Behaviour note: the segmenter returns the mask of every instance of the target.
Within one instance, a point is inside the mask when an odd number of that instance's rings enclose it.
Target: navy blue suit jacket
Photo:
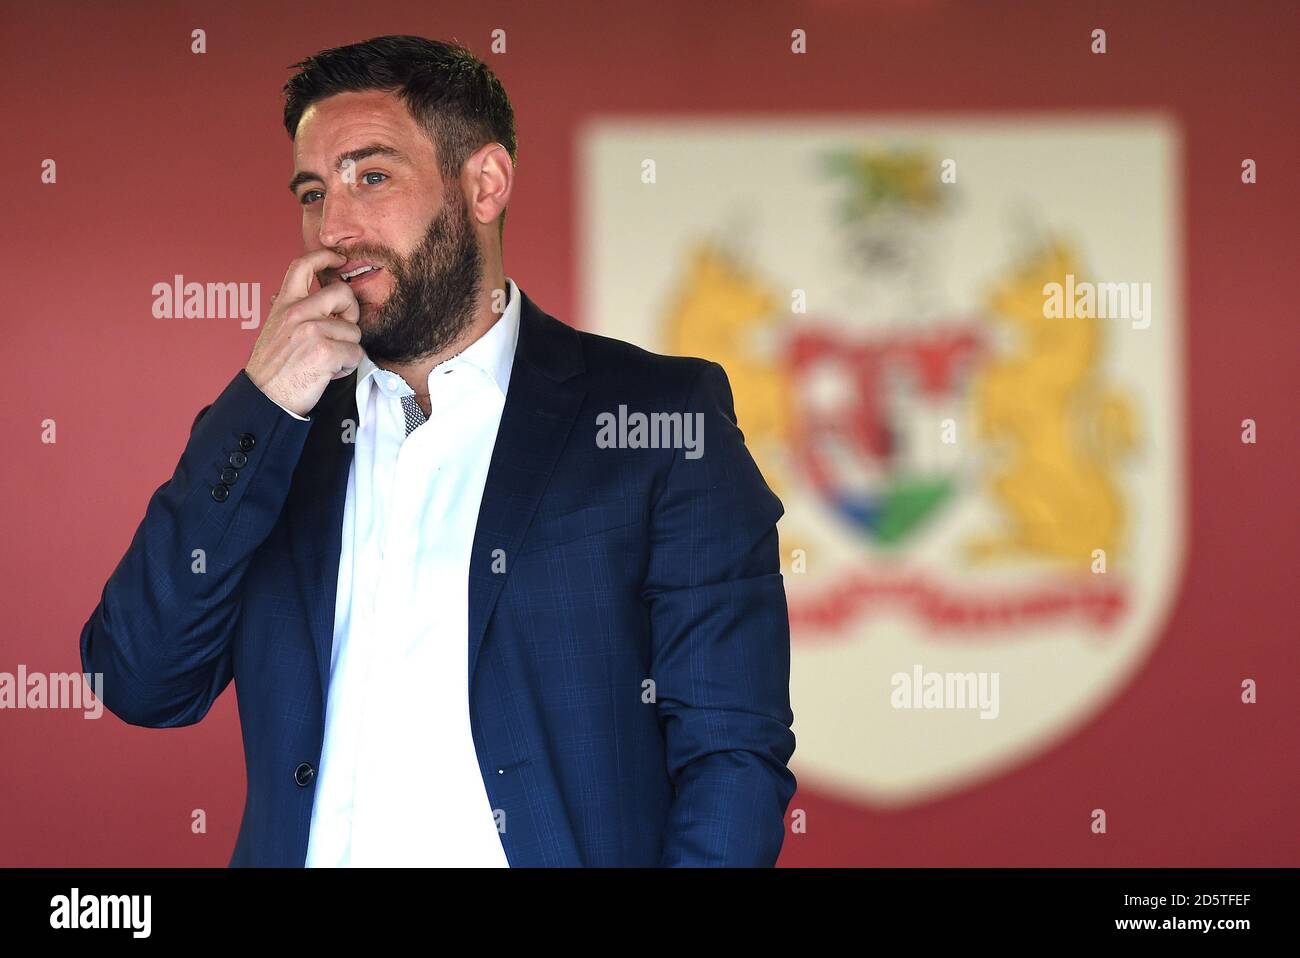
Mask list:
[[[783,511],[743,444],[727,376],[716,362],[656,355],[624,342],[574,329],[544,313],[524,295],[514,364],[477,521],[469,575],[469,698],[473,739],[492,809],[504,811],[501,839],[511,866],[773,865],[783,844],[785,813],[797,783],[787,766],[795,747],[789,693],[789,624],[775,526]],[[157,728],[196,724],[234,678],[247,768],[247,801],[231,865],[302,866],[305,862],[317,769],[321,754],[346,483],[354,444],[343,439],[347,420],[356,421],[356,374],[331,382],[307,422],[294,419],[263,394],[242,370],[198,417],[173,476],[159,489],[79,638],[83,670],[102,673],[104,706],[129,724]],[[689,459],[681,448],[599,448],[597,416],[634,411],[703,414],[703,455]],[[411,827],[444,827],[431,800],[429,817]],[[411,754],[411,763],[438,762],[437,754]],[[196,549],[203,549],[206,572],[194,572]]]

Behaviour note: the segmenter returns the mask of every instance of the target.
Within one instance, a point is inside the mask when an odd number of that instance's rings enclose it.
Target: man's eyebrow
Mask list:
[[[349,160],[357,162],[372,156],[386,156],[405,162],[406,158],[402,153],[394,148],[380,144],[373,144],[344,152],[335,159],[334,168],[337,169]],[[303,171],[296,174],[288,184],[289,191],[296,195],[297,189],[306,182],[313,181],[325,182],[323,177],[310,171]]]

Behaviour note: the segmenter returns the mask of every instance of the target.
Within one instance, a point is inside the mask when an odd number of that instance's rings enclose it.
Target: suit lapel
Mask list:
[[[342,528],[349,471],[355,447],[355,434],[358,427],[356,399],[357,371],[331,383],[310,415],[313,421],[287,500],[291,547],[300,590],[307,609],[309,629],[317,657],[323,699],[327,690],[331,658]]]
[[[509,384],[480,507],[471,553],[469,579],[469,676],[471,681],[487,626],[515,556],[535,512],[586,391],[569,380],[585,369],[577,331],[544,313],[521,291],[520,329]],[[295,474],[286,507],[294,566],[308,614],[308,626],[316,655],[323,699],[328,689],[344,508],[357,421],[355,373],[330,383],[311,415],[313,423]],[[504,556],[505,572],[494,573],[494,555]]]
[[[519,336],[507,394],[480,507],[471,554],[469,574],[469,680],[471,684],[486,627],[586,392],[570,380],[584,369],[580,340],[575,330],[544,313],[521,291],[521,311]],[[504,572],[494,572],[494,556],[504,559]]]

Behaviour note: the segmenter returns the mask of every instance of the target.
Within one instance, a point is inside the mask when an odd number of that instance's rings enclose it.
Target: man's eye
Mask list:
[[[322,191],[316,190],[311,190],[304,194],[303,195],[300,201],[304,205],[309,205],[311,201],[310,197]]]
[[[363,175],[363,181],[368,177],[375,176],[382,177],[387,180],[387,175],[379,172],[372,172],[367,173]]]

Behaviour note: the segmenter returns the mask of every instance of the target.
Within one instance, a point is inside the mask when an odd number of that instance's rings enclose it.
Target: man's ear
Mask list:
[[[495,209],[483,210],[485,217],[502,221],[499,229],[503,228],[503,214],[510,200],[514,178],[514,165],[508,152],[502,144],[494,141],[480,147],[468,161],[476,189],[486,188],[486,192],[479,195],[479,204],[493,204]]]

